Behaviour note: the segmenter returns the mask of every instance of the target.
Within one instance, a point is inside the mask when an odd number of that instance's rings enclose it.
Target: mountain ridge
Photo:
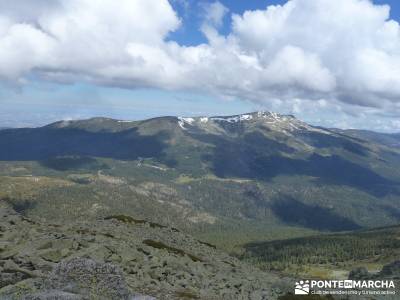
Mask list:
[[[389,133],[365,129],[342,129],[331,127],[326,127],[319,125],[312,125],[302,121],[292,114],[282,114],[265,110],[258,111],[255,111],[244,113],[228,115],[218,115],[210,116],[200,115],[187,117],[189,116],[172,115],[158,116],[145,119],[130,120],[126,119],[120,119],[102,116],[81,119],[67,120],[60,120],[42,126],[34,127],[0,127],[1,130],[8,129],[36,128],[61,125],[65,125],[84,122],[99,121],[114,121],[120,123],[137,123],[161,119],[180,120],[180,119],[188,121],[189,120],[221,120],[231,121],[237,119],[240,121],[248,121],[255,117],[265,117],[269,116],[273,118],[287,118],[299,121],[315,128],[333,132],[348,133],[357,132],[368,134],[368,133],[394,137],[399,139],[400,132]]]
[[[190,123],[195,122],[205,123],[209,121],[218,121],[232,123],[264,119],[265,120],[277,120],[282,119],[291,120],[305,127],[304,129],[308,129],[312,128],[316,131],[321,130],[321,132],[337,134],[343,134],[351,138],[357,138],[375,142],[380,142],[396,147],[400,145],[400,132],[388,133],[365,129],[345,129],[308,124],[307,122],[302,121],[292,114],[282,114],[265,110],[261,110],[245,113],[228,115],[202,116],[190,116],[192,117],[170,115],[151,117],[152,118],[134,120],[120,119],[100,116],[82,119],[66,120],[60,120],[42,126],[34,127],[0,127],[0,130],[29,129],[42,128],[64,128],[70,126],[79,127],[79,125],[90,124],[94,125],[103,123],[103,126],[109,124],[116,123],[120,124],[120,129],[126,129],[141,123],[164,120],[175,121],[182,127],[185,123],[190,125]]]
[[[29,216],[60,216],[60,218],[91,217],[132,212],[136,218],[154,221],[161,218],[168,225],[184,228],[203,236],[217,231],[224,235],[240,226],[244,239],[256,233],[262,237],[271,229],[280,234],[283,230],[306,233],[317,231],[332,231],[391,225],[400,223],[400,152],[398,148],[344,132],[309,125],[291,116],[265,112],[254,113],[226,116],[188,118],[176,117],[161,117],[138,121],[115,120],[110,118],[96,118],[74,121],[61,121],[37,128],[9,129],[0,131],[0,184],[4,184],[4,194],[1,198],[6,198]],[[54,205],[54,201],[71,208],[61,212]],[[20,182],[31,187],[31,191],[21,193]],[[376,216],[370,214],[372,208]]]

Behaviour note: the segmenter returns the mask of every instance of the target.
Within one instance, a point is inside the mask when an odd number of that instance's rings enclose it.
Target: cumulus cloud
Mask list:
[[[267,103],[272,106],[276,103],[292,106],[297,111],[300,107],[298,101],[312,101],[342,107],[349,106],[368,107],[383,111],[399,111],[400,93],[400,27],[398,22],[389,19],[389,6],[378,6],[367,0],[292,0],[283,5],[272,6],[231,16],[230,33],[224,36],[218,32],[224,18],[229,12],[219,1],[205,6],[206,15],[201,29],[209,42],[197,46],[187,47],[168,40],[168,35],[179,28],[182,21],[167,0],[98,0],[37,0],[33,6],[32,1],[24,0],[7,1],[0,0],[0,78],[9,81],[17,81],[33,74],[45,80],[65,82],[86,81],[104,85],[119,86],[128,88],[151,87],[173,90],[192,90],[210,93],[223,97],[232,97]]]
[[[313,57],[316,63],[308,65],[314,66],[312,73],[316,82],[313,91],[318,91],[317,87],[325,87],[326,96],[333,97],[345,102],[349,102],[362,105],[379,105],[378,99],[395,100],[399,94],[398,85],[393,82],[400,82],[399,71],[400,38],[399,23],[389,19],[389,6],[375,6],[369,1],[359,0],[319,1],[293,0],[282,6],[271,6],[262,11],[248,11],[241,16],[237,15],[233,16],[233,31],[232,35],[245,51],[249,53],[257,53],[262,65],[271,64],[271,58],[284,51],[288,44],[299,48],[306,54]],[[304,78],[299,86],[307,86],[307,82],[311,79],[307,74],[308,69],[304,68],[303,74]],[[299,58],[293,55],[289,64],[296,64]],[[284,68],[283,72],[287,72],[290,79],[291,68]]]
[[[164,40],[169,32],[176,30],[180,24],[180,20],[169,4],[167,0],[122,0],[117,2],[110,0],[93,1],[89,0],[53,0],[52,9],[45,4],[43,9],[38,9],[29,15],[25,10],[21,10],[22,5],[10,4],[4,14],[0,14],[0,76],[16,79],[30,72],[35,72],[49,78],[62,78],[63,74],[69,79],[73,75],[78,80],[85,77],[112,82],[114,76],[120,76],[131,80],[134,85],[135,77],[130,78],[121,72],[131,66],[132,76],[145,62],[145,58],[130,50],[137,45],[139,50],[146,51],[149,47],[154,51],[160,47],[164,47]],[[164,62],[158,62],[153,59],[152,64],[160,65]],[[23,1],[29,6],[31,1]],[[121,75],[116,71],[120,69]],[[2,2],[3,7],[7,5]]]
[[[210,23],[213,25],[218,27],[222,25],[223,19],[228,12],[228,8],[224,6],[221,2],[217,1],[216,2],[208,3],[203,3],[202,5],[205,12],[205,21]]]

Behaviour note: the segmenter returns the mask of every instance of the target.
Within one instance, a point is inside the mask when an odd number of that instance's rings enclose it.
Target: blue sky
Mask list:
[[[178,1],[173,1],[171,2],[175,9],[185,21],[182,27],[178,30],[170,35],[170,39],[177,41],[181,44],[188,45],[195,45],[208,42],[204,35],[198,30],[202,22],[202,5],[205,3],[211,3],[215,1],[201,1],[189,0],[184,2]],[[263,0],[241,1],[240,0],[232,1],[225,0],[220,2],[230,10],[230,13],[241,14],[247,10],[265,9],[269,5],[280,5],[285,3],[287,1],[269,1]],[[225,33],[229,33],[230,29],[229,15],[224,20],[221,32]]]
[[[123,0],[125,7],[117,7],[112,1],[104,0],[104,10],[95,11],[88,5],[83,8],[100,20],[92,26],[102,26],[99,35],[94,37],[78,25],[65,23],[68,33],[53,26],[51,17],[38,28],[35,24],[44,19],[42,14],[60,16],[60,23],[75,17],[72,11],[62,11],[47,0],[39,0],[34,9],[30,9],[28,0],[16,0],[14,4],[0,4],[0,63],[6,67],[0,68],[0,127],[40,126],[60,119],[72,119],[105,116],[121,119],[140,119],[163,115],[182,115],[186,116],[235,114],[264,109],[293,114],[309,123],[331,127],[362,128],[390,132],[399,131],[400,91],[392,86],[400,79],[400,36],[395,34],[400,16],[400,5],[398,1],[374,0],[373,5],[365,6],[366,0],[338,0],[338,7],[309,5],[303,0],[295,0],[290,10],[287,1],[270,1],[266,0],[238,1],[153,0],[146,2],[138,0],[131,14],[121,16],[121,29],[108,22],[132,6],[129,0]],[[327,32],[332,35],[331,42],[336,51],[323,49]],[[391,6],[390,19],[385,19],[379,6],[384,4]],[[136,33],[149,30],[132,42],[124,27]],[[115,42],[115,46],[100,54],[101,47]],[[65,44],[57,46],[51,37],[58,36]],[[136,58],[128,57],[118,65],[119,57],[124,57],[127,51]],[[83,48],[80,44],[88,40],[93,49]],[[316,22],[308,21],[303,28],[298,26],[308,17]],[[342,34],[346,31],[342,22],[348,22],[348,37]],[[141,17],[146,18],[147,26],[140,27]],[[145,62],[145,67],[136,64],[138,57]],[[2,31],[2,17],[8,21]],[[271,5],[279,5],[273,15]],[[32,28],[20,26],[32,22]],[[12,26],[24,29],[15,32]],[[331,8],[331,14],[323,14]],[[355,40],[360,35],[360,44]]]
[[[199,14],[199,10],[201,10],[201,3],[209,3],[214,1],[203,1],[189,0],[184,2],[178,1],[173,1],[171,2],[179,14],[183,17],[185,21],[182,28],[171,34],[170,38],[177,41],[182,44],[189,45],[194,45],[206,42],[206,39],[203,34],[199,31],[199,27],[202,21],[201,14]],[[252,0],[248,1],[238,0],[223,0],[219,1],[228,8],[231,13],[240,14],[248,10],[264,9],[269,5],[283,5],[288,1],[282,0]],[[391,9],[391,17],[396,20],[400,20],[400,5],[399,1],[393,0],[373,0],[374,3],[379,5],[386,4],[390,5]],[[224,21],[224,25],[221,31],[226,33],[229,32],[230,22],[227,16]],[[187,8],[181,3],[187,3]]]

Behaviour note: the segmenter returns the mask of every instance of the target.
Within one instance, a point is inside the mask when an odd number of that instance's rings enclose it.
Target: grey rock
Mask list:
[[[155,298],[150,296],[142,295],[135,295],[131,297],[130,300],[158,300]]]
[[[97,299],[102,300],[180,300],[187,296],[193,299],[221,300],[242,299],[264,299],[268,293],[267,299],[275,299],[287,290],[279,285],[283,280],[272,274],[263,272],[234,258],[219,250],[200,243],[191,236],[168,228],[121,222],[117,220],[108,220],[80,221],[57,225],[50,224],[45,221],[38,222],[28,221],[0,203],[0,226],[3,236],[1,240],[4,250],[0,254],[0,271],[11,270],[15,273],[0,272],[3,285],[0,289],[0,299],[49,300],[77,300]],[[152,243],[144,243],[150,239]]]
[[[88,258],[74,258],[74,259],[63,261],[58,265],[52,273],[48,282],[48,285],[53,288],[85,296],[93,297],[97,297],[97,299],[129,299],[130,294],[125,281],[122,271],[117,267],[108,263],[100,263]]]
[[[4,270],[0,270],[0,288],[5,287],[5,286],[14,284],[27,278],[29,277],[25,274],[18,272],[5,272]]]
[[[349,274],[348,278],[354,280],[363,280],[370,279],[372,275],[371,275],[365,267],[358,267],[358,268],[351,270]]]
[[[83,300],[84,298],[80,295],[78,295],[70,293],[57,290],[48,290],[50,291],[46,291],[31,295],[25,296],[21,299],[24,300]]]

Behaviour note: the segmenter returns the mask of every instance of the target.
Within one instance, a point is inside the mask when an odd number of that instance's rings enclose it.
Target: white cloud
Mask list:
[[[372,107],[380,111],[399,111],[398,104],[400,100],[400,27],[397,22],[389,19],[389,7],[375,5],[369,0],[292,0],[282,6],[270,6],[263,10],[247,11],[241,15],[232,15],[230,35],[224,36],[217,31],[228,11],[219,1],[206,6],[206,18],[201,28],[209,43],[191,47],[185,47],[167,39],[168,35],[179,28],[181,20],[167,0],[53,0],[39,0],[34,3],[30,0],[0,1],[0,78],[9,81],[17,81],[34,74],[46,80],[66,82],[85,80],[99,84],[120,86],[128,88],[153,87],[171,90],[195,90],[214,94],[223,97],[234,97],[264,103],[271,106],[275,103],[288,106],[299,105],[298,101],[323,101],[325,107],[337,106]]]
[[[327,92],[333,91],[336,85],[335,78],[327,68],[323,66],[318,56],[312,53],[307,53],[301,48],[290,46],[286,46],[278,52],[264,71],[263,78],[267,85],[277,86],[281,85],[283,89],[289,86],[297,86],[314,91]]]
[[[47,10],[37,10],[34,21],[16,7],[14,11],[3,15],[0,20],[0,61],[5,63],[0,70],[0,76],[7,78],[14,78],[26,75],[28,71],[34,71],[50,78],[54,77],[61,78],[63,74],[69,75],[74,74],[77,80],[87,77],[102,81],[112,81],[112,77],[125,74],[112,74],[117,69],[123,69],[129,66],[133,69],[141,67],[142,58],[130,54],[128,50],[134,45],[140,45],[142,49],[150,47],[155,49],[164,45],[164,40],[169,33],[179,27],[180,21],[176,14],[172,9],[167,0],[122,0],[117,2],[110,0],[93,1],[89,0],[58,0],[58,5],[54,5],[55,9]],[[108,69],[111,73],[105,74]]]
[[[249,11],[240,16],[233,16],[233,36],[245,51],[257,53],[263,62],[268,64],[271,56],[273,57],[288,45],[296,46],[317,59],[319,65],[335,79],[336,84],[334,89],[325,89],[330,97],[338,97],[341,101],[355,103],[363,105],[376,105],[377,98],[389,100],[400,95],[398,88],[394,82],[400,83],[399,73],[400,69],[400,31],[398,22],[388,20],[389,16],[389,6],[377,6],[366,0],[341,0],[337,1],[321,0],[317,1],[293,0],[282,6],[271,6],[265,11]],[[318,87],[324,85],[318,72],[311,71]],[[305,80],[308,78],[305,69]]]
[[[218,27],[222,25],[223,19],[228,12],[228,8],[224,6],[221,2],[217,1],[214,2],[210,3],[205,3],[204,2],[203,7],[205,11],[205,21],[213,25]]]

